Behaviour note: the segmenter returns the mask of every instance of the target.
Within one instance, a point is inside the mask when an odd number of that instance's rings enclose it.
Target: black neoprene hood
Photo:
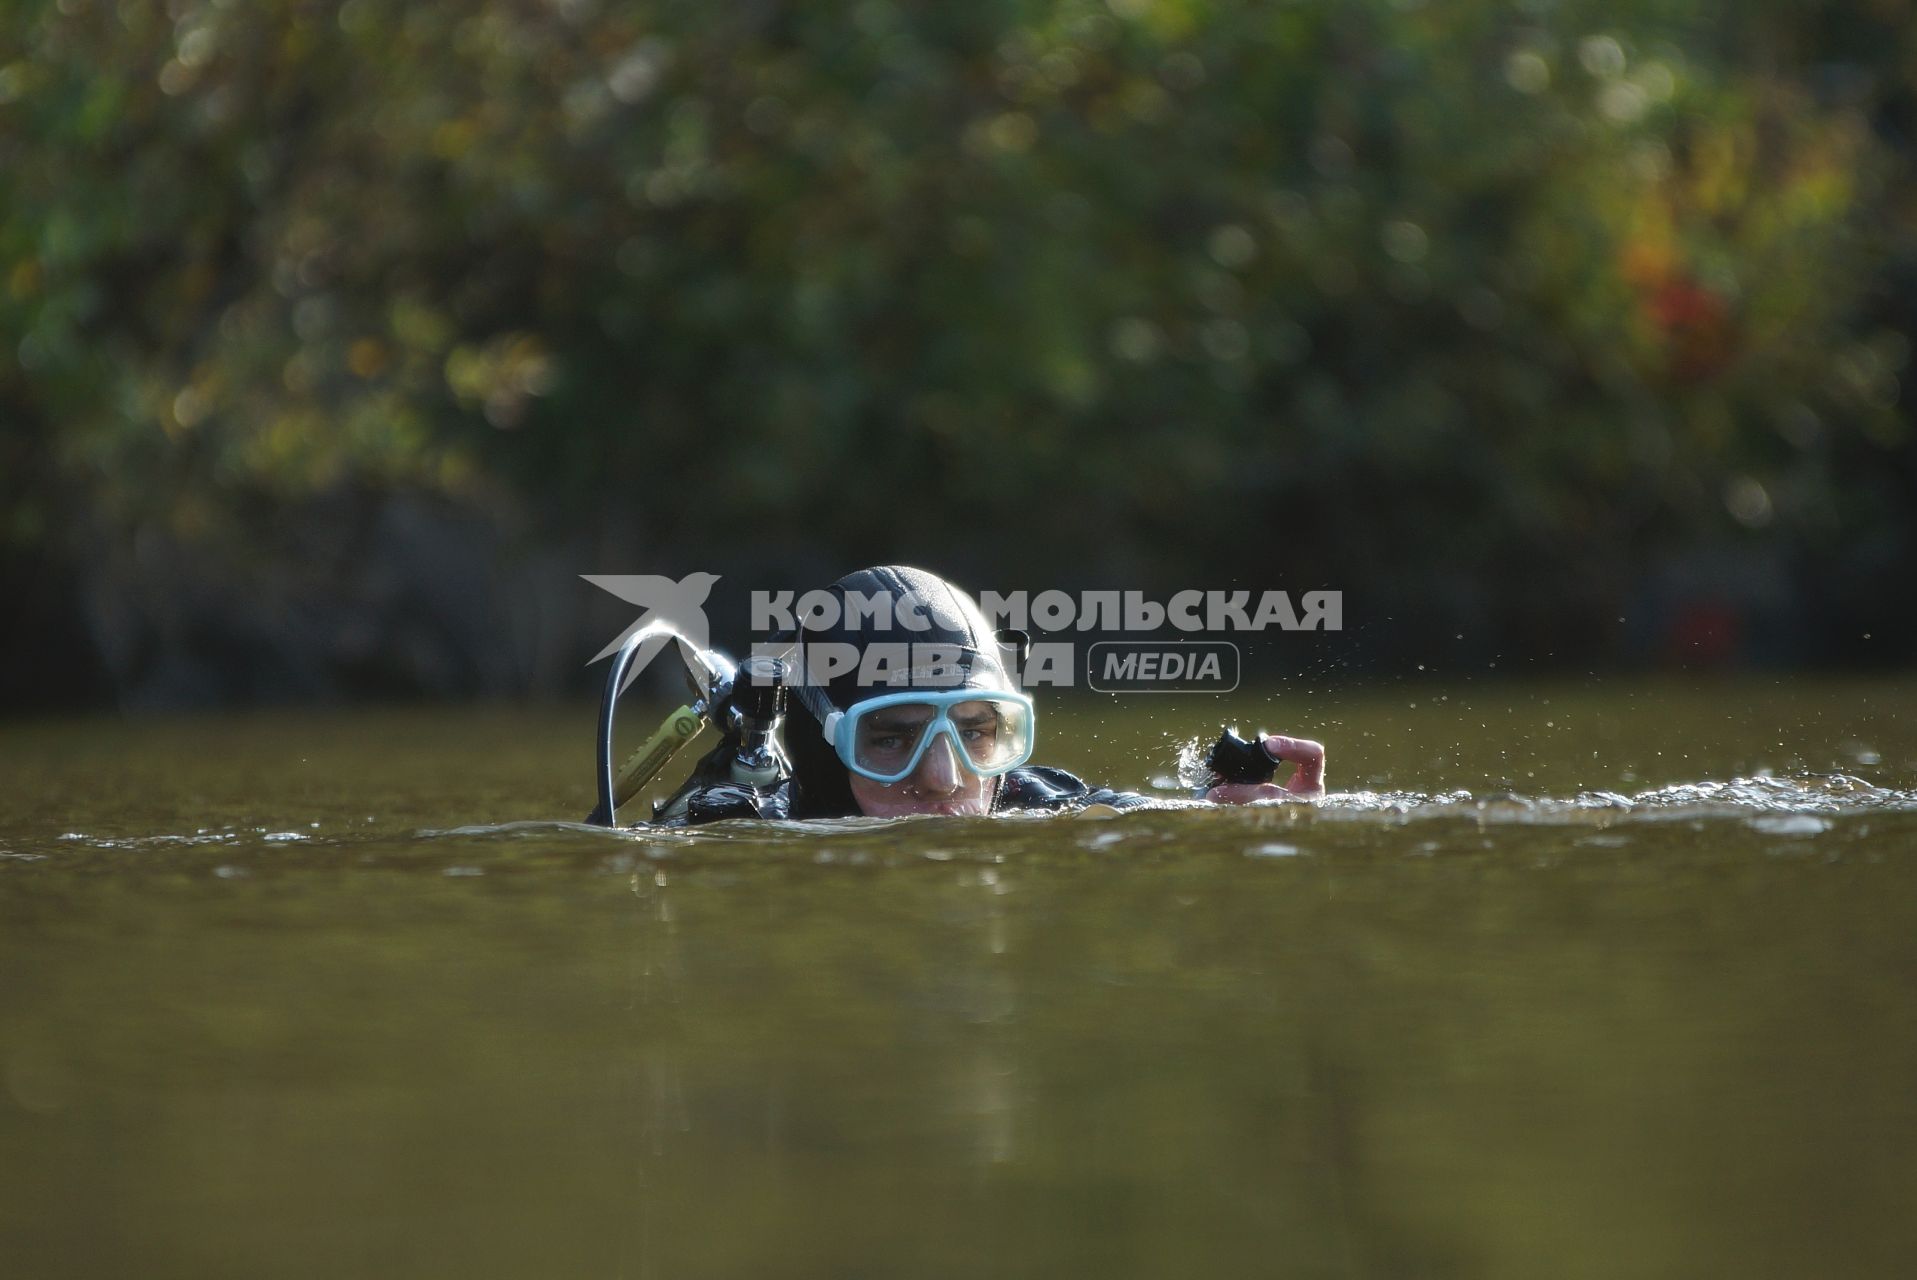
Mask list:
[[[833,709],[845,710],[865,699],[914,687],[1012,689],[993,628],[971,597],[943,578],[913,566],[876,566],[849,573],[824,590],[839,602],[838,617],[825,625],[801,627],[795,648],[796,678],[785,742],[800,792],[798,817],[852,815],[860,811],[851,791],[847,771],[823,735],[823,720]],[[861,661],[819,685],[805,686],[805,672],[824,673],[824,663],[810,659],[807,650],[865,657],[875,644],[890,646],[889,651],[939,652],[942,670],[932,675],[908,662],[875,664]],[[870,603],[878,600],[883,621],[875,623]],[[859,609],[846,609],[847,596],[858,596]],[[773,637],[774,643],[796,638],[788,633]],[[954,662],[961,672],[955,680],[950,669]]]

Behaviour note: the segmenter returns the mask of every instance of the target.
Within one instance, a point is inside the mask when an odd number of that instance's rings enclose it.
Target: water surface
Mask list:
[[[1917,1201],[1917,682],[1483,685],[1434,682],[1361,695],[1295,694],[1230,718],[1327,739],[1337,795],[1323,805],[1073,819],[727,826],[693,834],[595,832],[573,823],[590,805],[590,708],[27,723],[0,732],[0,1253],[19,1276],[1184,1276],[1901,1276],[1917,1243],[1907,1206]],[[1137,699],[1046,708],[1042,759],[1135,787],[1171,774],[1180,742],[1226,715],[1218,703]]]

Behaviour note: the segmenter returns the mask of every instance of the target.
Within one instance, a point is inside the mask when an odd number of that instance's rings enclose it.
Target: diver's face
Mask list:
[[[894,783],[881,783],[856,773],[848,772],[852,793],[865,816],[894,817],[921,814],[976,816],[989,813],[996,780],[979,776],[956,760],[949,737],[941,732],[927,748],[914,773]]]

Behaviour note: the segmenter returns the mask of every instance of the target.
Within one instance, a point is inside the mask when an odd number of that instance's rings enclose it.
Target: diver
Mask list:
[[[1065,770],[1028,763],[1035,745],[1035,706],[1008,673],[1001,652],[1022,642],[1023,634],[994,632],[972,598],[939,576],[912,567],[884,566],[851,572],[827,589],[844,606],[849,595],[908,603],[918,613],[911,631],[876,633],[854,624],[871,617],[843,607],[835,624],[772,637],[785,648],[785,688],[757,695],[760,709],[745,721],[757,729],[753,772],[741,778],[737,734],[702,759],[679,790],[656,810],[655,821],[683,826],[731,817],[833,818],[858,816],[981,815],[1018,810],[1124,810],[1165,805],[1143,794],[1092,786]],[[1324,795],[1325,749],[1316,741],[1269,734],[1250,744],[1226,735],[1254,763],[1226,778],[1271,778],[1280,762],[1296,766],[1287,781],[1218,781],[1201,794],[1211,803],[1234,804],[1273,799],[1314,799]],[[934,659],[891,664],[863,661],[881,644]],[[781,736],[770,731],[783,714],[786,693],[797,707]],[[819,654],[852,656],[852,661],[816,661]]]

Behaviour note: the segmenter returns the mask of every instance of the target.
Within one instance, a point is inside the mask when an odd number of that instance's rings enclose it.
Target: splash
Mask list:
[[[1468,816],[1487,823],[1606,823],[1623,819],[1649,821],[1753,815],[1845,815],[1878,812],[1917,812],[1917,791],[1880,787],[1854,777],[1837,774],[1794,778],[1763,776],[1669,784],[1628,795],[1608,790],[1586,790],[1570,796],[1528,796],[1508,791],[1476,795],[1464,789],[1438,793],[1364,791],[1332,794],[1312,807],[1316,817],[1333,820],[1384,815],[1398,819]]]
[[[1195,735],[1180,742],[1175,759],[1175,775],[1177,786],[1188,794],[1198,788],[1207,787],[1215,780],[1207,761],[1212,740],[1202,735]]]

